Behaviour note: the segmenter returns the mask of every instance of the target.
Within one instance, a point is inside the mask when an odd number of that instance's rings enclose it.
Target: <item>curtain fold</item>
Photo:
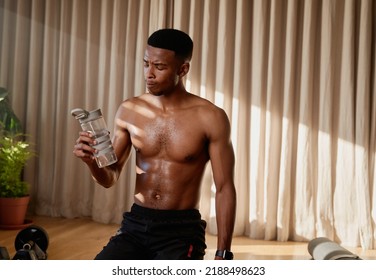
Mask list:
[[[335,220],[334,227],[340,229],[336,233],[339,239],[348,239],[352,235],[357,237],[358,225],[355,223],[358,209],[354,199],[356,196],[356,188],[354,179],[355,165],[355,145],[353,145],[355,138],[355,93],[355,67],[349,67],[349,65],[355,66],[355,24],[356,1],[346,1],[344,8],[344,22],[342,43],[343,47],[341,62],[340,76],[341,82],[339,87],[340,93],[338,103],[339,104],[337,117],[338,125],[338,140],[336,141],[337,151],[334,191],[334,200],[333,204]],[[344,211],[344,207],[350,207],[354,211]],[[352,223],[352,226],[347,226]]]
[[[133,152],[116,185],[108,190],[94,183],[85,165],[73,156],[72,151],[80,126],[70,114],[71,110],[79,107],[89,110],[101,108],[111,132],[116,111],[122,100],[139,95],[145,91],[142,60],[147,37],[154,31],[163,27],[179,28],[190,34],[194,42],[194,51],[190,71],[185,81],[188,90],[209,100],[225,110],[232,124],[232,138],[236,155],[235,178],[238,200],[235,233],[257,239],[306,241],[319,236],[324,236],[348,246],[375,248],[376,168],[376,4],[371,0],[323,0],[235,0],[156,0],[0,0],[0,86],[9,89],[11,103],[38,155],[30,161],[25,171],[25,178],[31,185],[31,211],[40,215],[69,217],[90,216],[94,220],[105,223],[121,223],[122,215],[132,205],[135,176],[135,156]],[[208,222],[208,232],[215,234],[214,187],[209,164],[203,178],[200,211]]]
[[[372,234],[371,203],[370,175],[369,156],[370,145],[369,141],[370,137],[370,124],[371,108],[370,104],[371,98],[370,94],[371,76],[372,69],[371,66],[372,51],[371,47],[372,39],[372,1],[365,1],[361,3],[359,16],[362,20],[359,24],[358,38],[359,43],[358,52],[358,58],[356,70],[357,85],[356,90],[356,134],[355,141],[356,147],[355,151],[356,155],[355,160],[355,179],[357,200],[359,212],[357,217],[359,226],[359,233],[360,243],[369,248],[373,245]]]
[[[321,51],[320,58],[319,78],[321,82],[319,88],[319,102],[318,127],[321,128],[318,132],[317,178],[317,199],[315,200],[316,208],[315,215],[321,219],[317,219],[316,234],[320,236],[327,236],[333,239],[334,237],[333,225],[334,221],[333,216],[333,207],[332,203],[333,199],[333,182],[332,177],[334,173],[332,163],[332,155],[334,149],[331,136],[327,131],[332,131],[334,125],[332,120],[333,113],[334,99],[336,94],[335,83],[337,79],[336,74],[338,70],[336,63],[336,49],[338,38],[337,34],[341,34],[341,30],[338,30],[336,22],[336,10],[344,8],[339,5],[335,6],[330,2],[323,2],[322,23],[320,28],[321,38],[320,47]]]

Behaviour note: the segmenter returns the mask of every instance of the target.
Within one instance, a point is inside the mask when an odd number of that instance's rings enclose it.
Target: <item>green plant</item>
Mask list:
[[[22,172],[27,162],[34,154],[30,147],[30,144],[26,141],[22,139],[22,135],[14,135],[8,134],[3,131],[0,135],[0,197],[20,197],[28,195],[29,186],[26,182],[22,180]]]
[[[10,105],[9,98],[9,94],[7,89],[2,87],[0,87],[0,120],[3,130],[13,134],[18,134],[22,132],[22,128],[21,123],[15,114]]]

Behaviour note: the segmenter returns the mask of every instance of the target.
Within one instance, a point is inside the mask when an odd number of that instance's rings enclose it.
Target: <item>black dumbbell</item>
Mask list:
[[[13,260],[43,260],[47,259],[47,253],[46,253],[49,243],[49,239],[46,231],[42,228],[38,226],[32,225],[20,231],[17,235],[15,241],[15,248],[17,252],[13,258]]]

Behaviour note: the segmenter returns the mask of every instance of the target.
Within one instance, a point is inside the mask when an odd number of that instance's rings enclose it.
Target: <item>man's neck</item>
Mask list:
[[[152,94],[152,102],[158,107],[164,111],[168,111],[169,110],[174,109],[182,105],[185,101],[185,97],[189,94],[184,87],[178,87],[169,93],[158,96],[153,96]]]

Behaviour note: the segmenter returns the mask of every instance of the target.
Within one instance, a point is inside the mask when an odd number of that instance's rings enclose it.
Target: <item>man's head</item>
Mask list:
[[[151,46],[156,48],[167,49],[175,52],[176,56],[183,59],[185,61],[190,61],[192,56],[193,48],[193,42],[189,35],[179,30],[175,29],[161,29],[154,32],[148,39],[147,43]]]

